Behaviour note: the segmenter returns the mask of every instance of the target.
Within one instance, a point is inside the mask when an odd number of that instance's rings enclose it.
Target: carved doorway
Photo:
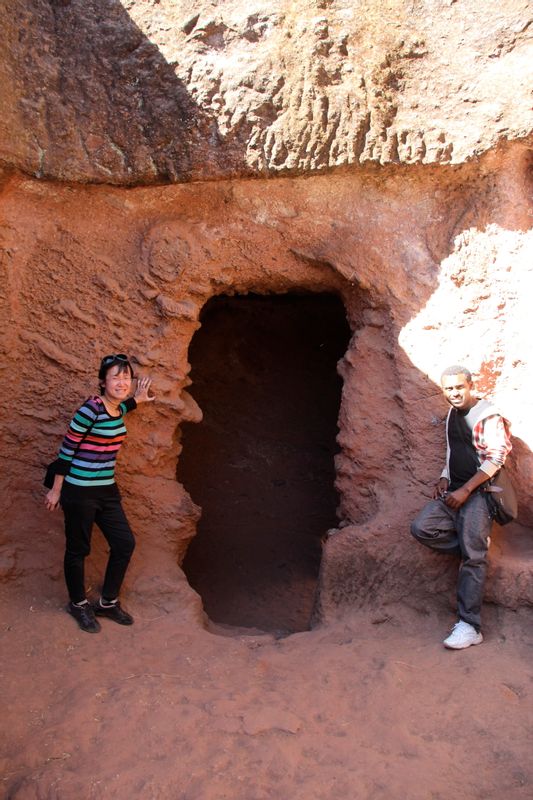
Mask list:
[[[341,299],[332,294],[290,294],[266,296],[252,295],[213,298],[202,310],[201,327],[194,337],[189,350],[192,384],[190,391],[203,411],[203,423],[183,426],[178,478],[202,510],[197,535],[190,545],[183,565],[190,584],[202,597],[206,613],[214,623],[285,633],[308,629],[321,559],[320,538],[336,521],[337,496],[334,487],[337,422],[342,385],[335,366],[347,349],[350,333]]]

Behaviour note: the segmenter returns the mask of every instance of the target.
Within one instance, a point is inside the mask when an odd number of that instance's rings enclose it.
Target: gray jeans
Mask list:
[[[487,568],[488,537],[490,533],[492,522],[489,512],[485,493],[479,491],[472,494],[458,510],[451,509],[441,500],[433,500],[426,504],[411,525],[411,533],[421,543],[440,553],[457,555],[461,557],[457,588],[458,618],[472,624],[479,632],[481,624],[480,614]]]

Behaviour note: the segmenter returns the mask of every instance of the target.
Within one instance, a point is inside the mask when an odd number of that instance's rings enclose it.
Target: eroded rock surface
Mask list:
[[[339,367],[344,383],[336,463],[340,522],[324,546],[320,612],[325,619],[338,609],[381,593],[393,599],[445,588],[453,582],[449,566],[416,546],[407,533],[410,519],[429,493],[442,464],[445,407],[436,384],[443,362],[468,361],[478,376],[481,390],[493,392],[514,424],[515,447],[512,467],[519,489],[522,525],[532,525],[531,359],[527,342],[531,272],[531,230],[526,226],[531,181],[528,153],[519,144],[463,167],[368,168],[354,174],[268,181],[234,181],[130,190],[59,185],[16,176],[4,182],[2,196],[2,317],[6,319],[2,411],[5,433],[7,517],[29,532],[15,539],[5,529],[5,575],[15,576],[36,568],[60,569],[61,521],[39,510],[41,465],[54,454],[74,405],[92,391],[101,352],[130,352],[141,372],[154,376],[158,402],[134,415],[119,472],[128,511],[141,537],[130,585],[148,595],[188,604],[198,620],[201,608],[177,568],[195,531],[199,509],[176,480],[182,422],[201,420],[202,412],[189,392],[188,349],[205,302],[216,294],[335,291],[342,299],[353,336]],[[488,595],[512,605],[531,601],[527,534],[516,531],[518,562],[509,547],[495,551],[496,567]],[[33,533],[37,515],[42,528],[55,531],[54,548],[40,538],[36,551]]]
[[[0,764],[7,797],[175,798],[331,798],[524,797],[533,779],[530,764],[530,620],[533,601],[533,361],[531,353],[532,238],[531,4],[525,0],[253,0],[198,0],[5,0],[0,28],[0,421],[2,432],[2,524],[0,528],[0,589],[5,610],[2,627],[5,734]],[[213,626],[181,569],[203,509],[176,478],[182,452],[189,453],[184,425],[200,426],[206,404],[192,382],[192,341],[209,300],[227,294],[231,308],[246,294],[327,293],[341,299],[352,337],[337,367],[343,382],[335,473],[339,501],[337,526],[323,533],[318,590],[312,630],[282,639],[251,628]],[[152,375],[157,400],[128,417],[129,438],[119,459],[118,479],[138,544],[124,588],[125,602],[136,618],[133,628],[104,624],[98,637],[87,637],[64,612],[62,518],[43,509],[43,466],[54,457],[73,409],[94,389],[102,353],[129,352],[138,373]],[[513,453],[508,462],[519,492],[520,519],[503,531],[493,528],[486,599],[519,611],[485,605],[483,645],[456,659],[438,643],[454,614],[456,564],[417,545],[408,533],[410,521],[430,493],[443,464],[445,404],[437,384],[442,366],[459,361],[470,365],[482,392],[490,392],[513,423]],[[292,563],[271,582],[279,605],[293,593],[301,604],[305,582]],[[96,534],[86,576],[90,595],[97,593],[107,549]],[[220,502],[241,500],[238,476],[220,491]],[[248,458],[237,465],[240,471],[257,469],[252,424]],[[267,430],[263,461],[275,450],[278,430]],[[198,446],[196,469],[211,479],[209,460]],[[212,355],[224,361],[224,339]],[[255,547],[253,518],[246,544]],[[247,378],[244,362],[233,373]]]
[[[450,569],[410,542],[407,526],[441,469],[444,408],[436,383],[444,363],[469,362],[483,391],[490,391],[513,422],[514,449],[511,467],[519,489],[520,522],[496,552],[488,596],[511,605],[532,602],[527,528],[533,525],[530,326],[531,266],[531,8],[527,0],[473,0],[262,2],[187,3],[170,0],[9,0],[3,13],[0,118],[1,296],[4,359],[0,411],[3,423],[7,505],[1,573],[11,579],[44,567],[58,571],[61,547],[60,522],[39,511],[41,466],[53,455],[72,409],[92,388],[100,354],[127,351],[157,385],[157,403],[134,417],[121,469],[127,508],[143,542],[132,572],[132,586],[171,605],[178,599],[200,621],[202,608],[179,569],[201,511],[176,479],[181,423],[201,421],[202,412],[190,391],[188,349],[207,300],[217,294],[334,292],[342,299],[353,338],[338,368],[344,382],[336,463],[340,523],[324,545],[319,611],[323,619],[379,593],[393,599],[450,586]],[[49,532],[55,544],[33,536],[36,524]]]
[[[310,172],[371,162],[379,164],[457,164],[489,150],[500,142],[528,138],[532,124],[530,92],[533,76],[531,53],[531,6],[527,0],[486,0],[481,11],[477,0],[402,0],[346,2],[339,0],[297,0],[210,3],[167,0],[8,0],[3,18],[2,115],[0,122],[0,152],[2,161],[39,177],[126,185]]]

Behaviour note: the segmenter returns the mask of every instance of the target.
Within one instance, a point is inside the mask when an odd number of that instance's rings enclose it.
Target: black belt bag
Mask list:
[[[507,472],[503,466],[485,486],[490,514],[493,519],[500,525],[505,525],[517,518],[518,506],[516,494],[513,485]]]

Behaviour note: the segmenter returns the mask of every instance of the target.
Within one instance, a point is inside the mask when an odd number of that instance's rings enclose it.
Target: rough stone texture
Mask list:
[[[2,22],[0,157],[4,163],[40,178],[126,185],[310,172],[371,162],[382,164],[457,164],[488,151],[500,142],[530,138],[532,124],[530,93],[533,75],[531,52],[531,4],[525,0],[485,0],[481,11],[478,0],[358,0],[310,0],[197,2],[154,0],[7,0]]]
[[[453,613],[456,564],[418,547],[408,534],[409,521],[431,491],[442,464],[445,406],[436,383],[443,363],[466,361],[513,422],[512,470],[520,494],[519,522],[494,533],[486,598],[512,608],[533,604],[533,368],[531,352],[532,226],[530,3],[525,0],[302,0],[271,2],[141,0],[5,0],[0,28],[0,407],[3,524],[0,528],[1,639],[5,734],[0,753],[1,782],[8,798],[267,798],[452,797],[518,800],[530,795],[530,702],[531,609],[484,608],[484,645],[456,658],[437,643]],[[334,292],[342,299],[353,336],[338,369],[343,379],[336,470],[340,521],[324,540],[315,621],[329,624],[284,639],[211,624],[180,568],[201,511],[176,479],[183,422],[200,422],[203,412],[190,393],[188,350],[206,302],[216,294]],[[123,592],[137,624],[122,629],[110,622],[89,638],[64,613],[62,519],[43,510],[42,467],[54,455],[73,408],[95,388],[95,375],[102,352],[130,352],[140,373],[152,375],[158,401],[133,414],[118,470],[124,501],[139,543]],[[106,552],[97,536],[87,572],[89,592],[96,592]]]
[[[217,294],[334,291],[342,298],[354,337],[339,367],[344,383],[336,466],[340,524],[324,545],[318,615],[323,619],[379,593],[391,598],[450,588],[453,569],[409,541],[407,525],[441,469],[444,408],[436,383],[443,363],[469,361],[483,391],[492,392],[513,422],[514,450],[511,468],[519,486],[520,520],[496,548],[488,596],[511,605],[531,602],[531,549],[527,534],[533,524],[532,369],[530,352],[531,242],[531,8],[527,0],[486,0],[481,13],[475,0],[395,2],[325,0],[255,4],[124,0],[7,0],[2,27],[0,153],[1,313],[4,333],[0,409],[3,424],[6,497],[2,574],[10,578],[60,564],[61,524],[39,510],[41,469],[57,446],[72,408],[94,388],[94,374],[102,351],[128,351],[156,382],[158,402],[135,416],[121,470],[128,510],[142,538],[130,585],[171,605],[177,597],[199,621],[202,607],[178,569],[201,512],[175,478],[182,421],[200,421],[202,412],[189,392],[187,351],[205,301]],[[52,538],[34,539],[39,524]]]
[[[187,350],[203,305],[213,294],[302,290],[338,292],[354,335],[339,368],[344,381],[337,463],[340,524],[324,545],[318,614],[325,620],[344,608],[379,595],[393,599],[451,589],[453,567],[414,544],[407,531],[410,518],[429,493],[442,464],[445,405],[435,384],[443,362],[468,360],[479,377],[481,389],[493,391],[514,423],[515,455],[512,468],[520,488],[520,524],[496,550],[488,596],[512,606],[531,602],[531,544],[527,528],[533,524],[533,501],[528,491],[533,475],[529,299],[531,295],[531,231],[527,226],[531,181],[529,156],[519,143],[462,167],[413,167],[408,170],[368,167],[354,174],[268,181],[241,181],[131,189],[59,185],[16,176],[5,179],[2,189],[2,318],[6,320],[0,410],[3,425],[6,486],[3,574],[9,578],[45,568],[60,575],[61,521],[40,511],[42,465],[53,455],[75,403],[92,391],[100,353],[128,351],[154,379],[159,401],[131,416],[131,436],[119,466],[127,507],[141,540],[128,585],[161,603],[188,605],[195,619],[201,620],[201,606],[177,567],[194,532],[199,510],[175,479],[182,421],[201,419],[201,411],[189,393]],[[35,539],[36,525],[51,536]]]

